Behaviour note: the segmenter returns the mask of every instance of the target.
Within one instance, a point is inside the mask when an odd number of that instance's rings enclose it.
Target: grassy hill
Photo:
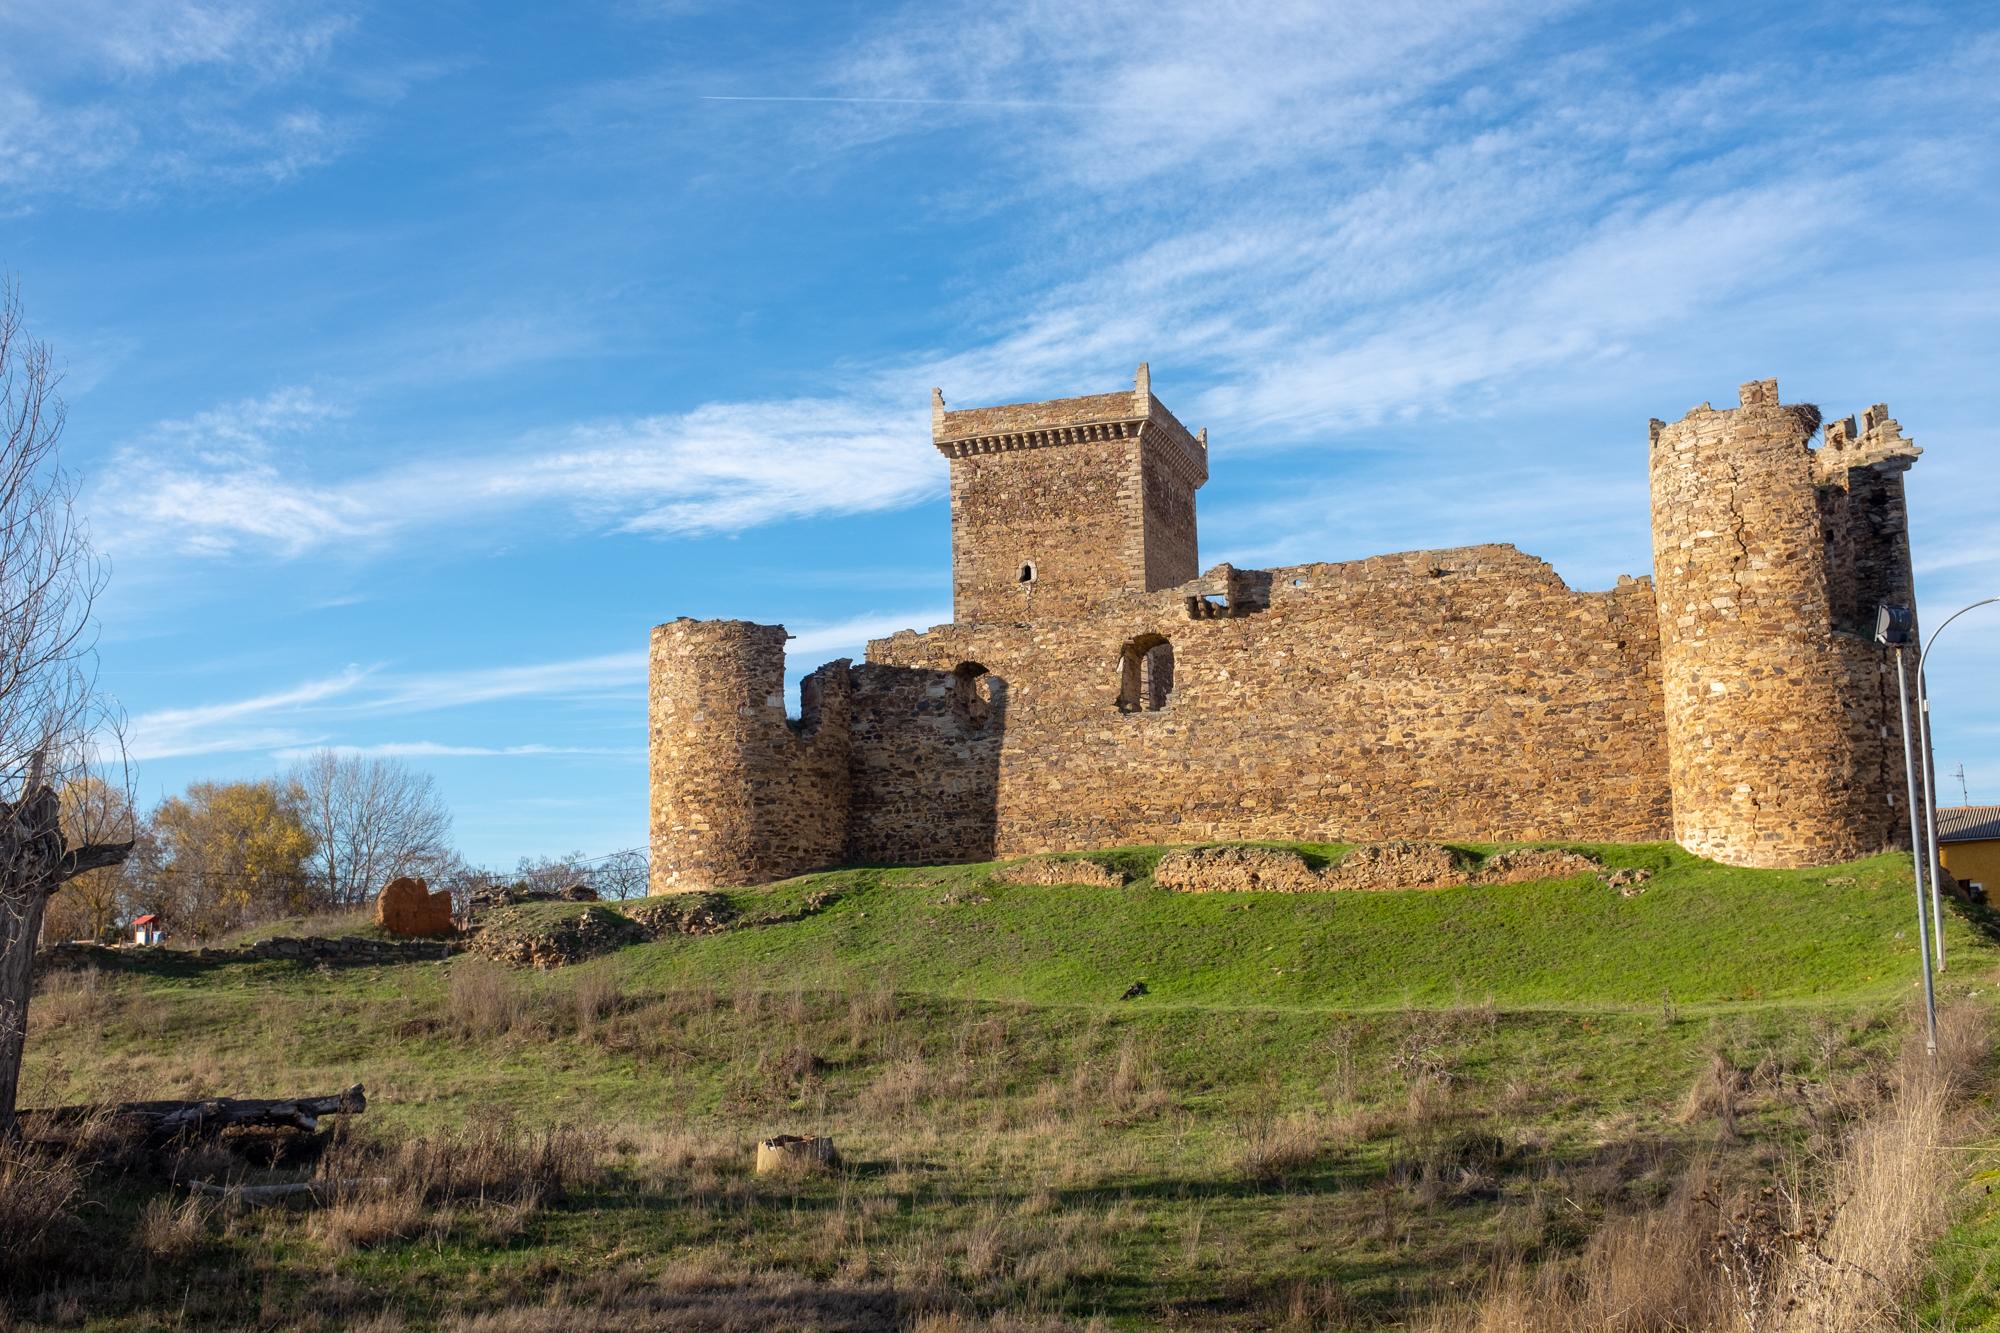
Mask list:
[[[1146,1005],[1261,1006],[1361,1011],[1479,1004],[1579,1010],[1606,1007],[1836,1001],[1903,993],[1915,975],[1914,901],[1906,858],[1883,856],[1825,871],[1747,871],[1718,866],[1665,845],[1582,847],[1609,867],[1641,867],[1655,874],[1637,897],[1622,897],[1595,878],[1411,892],[1295,894],[1184,894],[1155,889],[1147,875],[1162,849],[1130,849],[1102,857],[1140,876],[1123,889],[994,884],[983,867],[841,871],[732,896],[746,920],[801,914],[813,899],[832,901],[786,927],[674,941],[631,961],[633,975],[654,981],[850,988],[876,985],[968,999],[1060,1004],[1112,1002],[1136,979],[1147,983]],[[1974,966],[1994,958],[1986,917],[1953,916],[1947,948]]]
[[[1508,1263],[1563,1262],[1609,1219],[1660,1204],[1698,1163],[1724,1194],[1827,1152],[1899,1056],[1917,959],[1907,858],[1884,857],[1813,872],[1731,871],[1661,845],[1590,848],[1607,866],[1651,869],[1643,893],[1626,898],[1588,874],[1564,881],[1383,894],[1177,894],[1151,885],[1158,848],[1099,854],[1136,878],[1122,889],[997,884],[989,866],[845,870],[727,895],[728,930],[634,944],[550,973],[511,971],[480,958],[341,970],[271,962],[198,966],[163,954],[49,982],[32,1018],[29,1100],[320,1091],[365,1081],[373,1100],[340,1167],[403,1192],[311,1213],[161,1221],[156,1182],[99,1175],[91,1235],[8,1296],[30,1325],[87,1306],[105,1327],[238,1321],[246,1308],[306,1308],[303,1326],[429,1327],[476,1315],[499,1327],[933,1326],[1329,1327],[1404,1323]],[[753,1141],[776,1131],[833,1133],[848,1164],[827,1178],[775,1179],[748,1173]],[[1953,993],[1990,989],[1997,949],[1989,915],[1960,907],[1949,924]],[[519,908],[512,929],[556,928],[584,907]],[[515,1161],[505,1181],[449,1163]]]

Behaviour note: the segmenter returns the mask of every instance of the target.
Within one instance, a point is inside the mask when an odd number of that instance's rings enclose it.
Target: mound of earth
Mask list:
[[[521,907],[495,909],[484,917],[468,947],[468,951],[512,966],[545,969],[567,965],[651,938],[648,928],[626,914],[601,905],[579,905],[569,910],[532,909]]]
[[[651,897],[621,910],[607,905],[538,903],[495,909],[478,920],[468,951],[511,965],[546,969],[574,963],[632,944],[670,936],[716,934],[736,924],[736,909],[725,895],[698,892]]]
[[[997,868],[990,876],[995,882],[1020,885],[1055,886],[1077,885],[1101,887],[1122,887],[1127,881],[1124,873],[1093,861],[1077,858],[1052,858],[1017,862]]]

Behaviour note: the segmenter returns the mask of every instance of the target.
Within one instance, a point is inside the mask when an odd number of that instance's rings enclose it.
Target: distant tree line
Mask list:
[[[88,776],[69,783],[60,791],[63,821],[82,827],[128,826],[136,832],[136,848],[124,863],[77,876],[50,899],[41,931],[43,940],[111,938],[136,916],[157,912],[175,940],[212,939],[245,925],[280,917],[363,907],[396,875],[420,875],[464,902],[479,888],[513,884],[553,890],[584,883],[609,899],[644,895],[648,860],[640,848],[593,858],[582,854],[522,859],[512,873],[485,872],[467,864],[452,845],[452,818],[432,776],[392,759],[362,758],[322,749],[277,776],[249,780],[196,782],[146,812],[132,810],[125,790]]]

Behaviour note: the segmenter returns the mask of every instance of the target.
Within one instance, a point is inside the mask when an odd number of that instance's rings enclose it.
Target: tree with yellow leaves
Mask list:
[[[154,811],[150,909],[164,915],[169,930],[184,936],[207,938],[249,922],[312,909],[307,863],[317,849],[296,785],[273,779],[191,783],[184,795],[167,799]]]

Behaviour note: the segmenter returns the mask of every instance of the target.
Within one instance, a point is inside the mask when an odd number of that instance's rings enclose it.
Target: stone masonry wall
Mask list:
[[[1191,587],[1268,585],[1267,604],[1239,597],[1227,614],[1191,610],[1188,588],[1114,598],[1088,616],[1045,625],[948,626],[871,643],[870,662],[943,670],[974,660],[1005,682],[1006,712],[993,793],[998,856],[1150,841],[1186,842],[1236,838],[1662,838],[1670,811],[1658,679],[1658,630],[1650,587],[1628,579],[1608,593],[1572,593],[1547,565],[1504,545],[1275,570],[1254,579],[1215,573]],[[1118,707],[1121,647],[1153,635],[1171,644],[1174,686],[1162,709],[1126,712]],[[926,861],[936,848],[909,844],[904,859]]]
[[[1198,571],[1194,495],[1207,477],[1206,435],[1194,436],[1151,394],[1148,367],[1140,365],[1132,391],[949,412],[934,390],[932,420],[934,445],[951,460],[954,619],[961,624],[1069,617],[1124,591],[1155,591],[1193,579]]]
[[[1053,448],[1023,449],[953,460],[950,485],[953,525],[954,619],[961,622],[1064,618],[1130,585],[1136,575],[1132,535],[1118,517],[1135,504],[1139,485],[1139,440],[1113,438]],[[1022,566],[1033,566],[1033,580],[1021,581]]]
[[[927,670],[895,665],[866,664],[853,668],[852,790],[846,859],[856,864],[965,861],[989,858],[996,841],[996,793],[999,755],[1008,720],[1009,698],[999,678],[982,673],[977,662],[952,663],[949,670]]]
[[[1832,480],[1826,456],[1860,463],[1843,430],[1816,456],[1808,444],[1820,421],[1817,408],[1781,404],[1775,380],[1744,384],[1738,408],[1717,411],[1703,404],[1672,425],[1652,424],[1651,477],[1665,709],[1676,840],[1690,850],[1734,864],[1773,866],[1826,863],[1896,844],[1903,766],[1893,738],[1894,662],[1862,634],[1872,627],[1874,601],[1893,587],[1908,605],[1908,558],[1896,478],[1894,532],[1865,530],[1887,507],[1879,477],[1858,478],[1858,497],[1829,495],[1820,482]],[[1906,443],[1877,451],[1875,466],[1897,471],[1915,455]]]

